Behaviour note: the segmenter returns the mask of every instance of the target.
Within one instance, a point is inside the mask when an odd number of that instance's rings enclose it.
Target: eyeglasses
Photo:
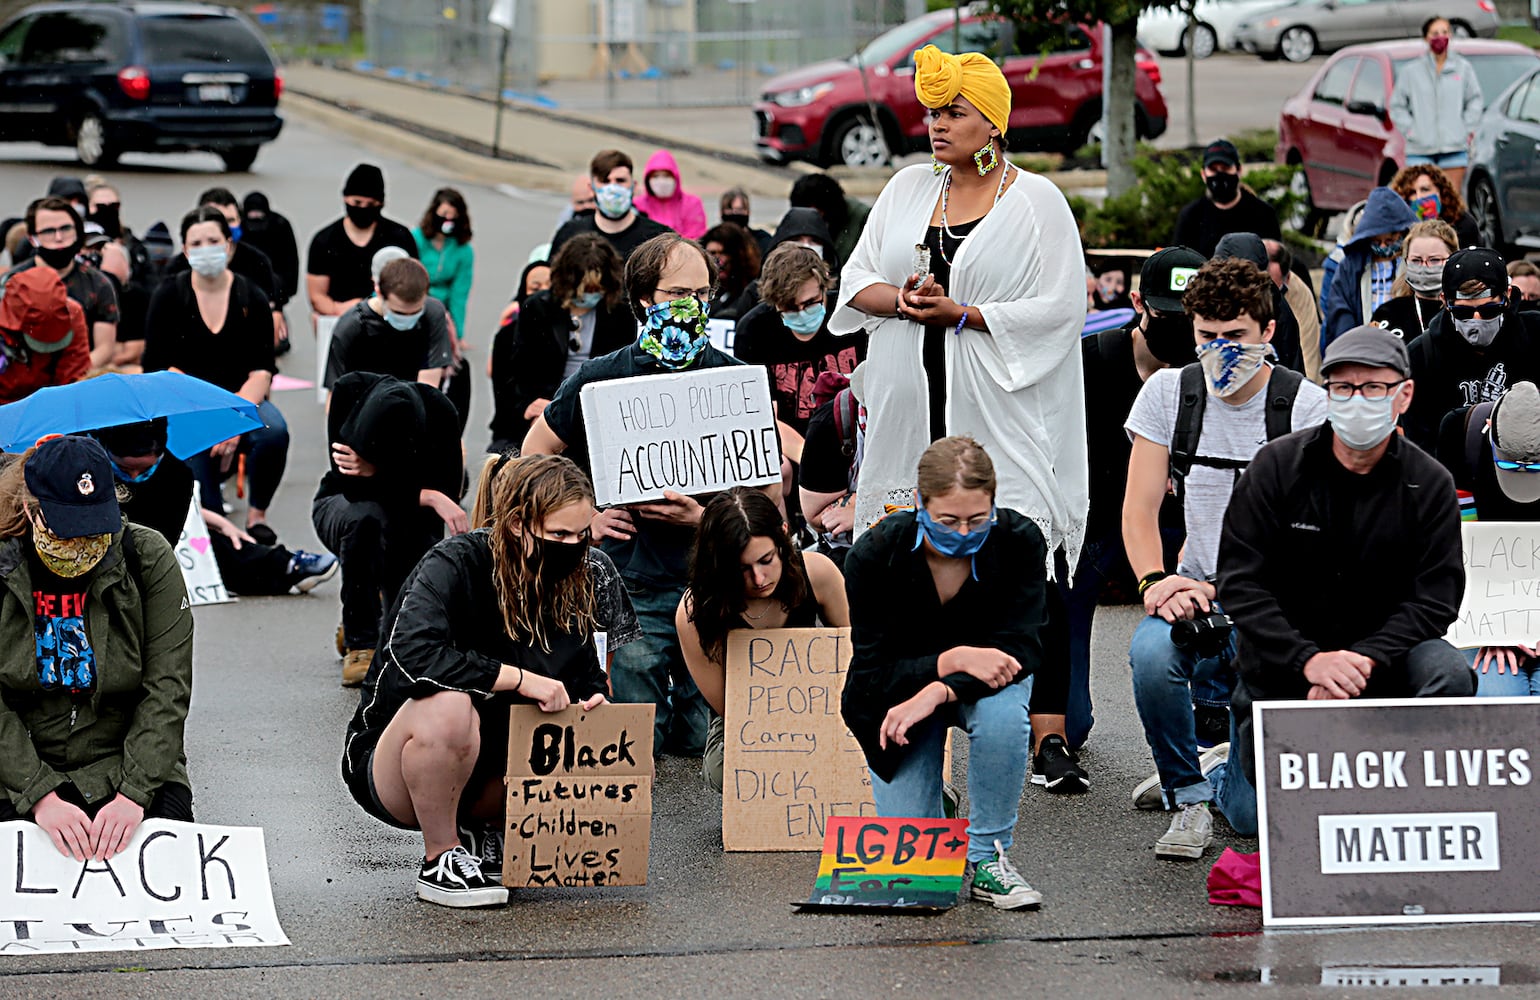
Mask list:
[[[949,515],[944,515],[931,518],[935,523],[947,530],[956,532],[965,526],[970,534],[997,523],[997,512],[994,508],[986,514],[977,515],[964,521]]]
[[[1408,264],[1418,266],[1437,267],[1442,268],[1447,262],[1448,256],[1439,256],[1437,257],[1410,257],[1406,260]]]
[[[1397,387],[1408,380],[1403,379],[1393,382],[1368,382],[1359,384],[1346,382],[1326,382],[1325,388],[1330,398],[1340,402],[1348,401],[1356,394],[1361,394],[1366,400],[1377,400],[1384,399]]]
[[[1504,471],[1530,473],[1540,473],[1540,462],[1531,462],[1503,459],[1498,456],[1497,446],[1494,439],[1491,443],[1494,462],[1497,469]]]
[[[795,303],[791,311],[800,312],[810,309],[824,302],[824,295],[821,293],[804,301]]]
[[[69,239],[74,237],[77,233],[77,229],[75,225],[71,224],[64,225],[36,231],[34,235],[38,238],[64,238]]]
[[[661,287],[654,290],[663,294],[671,300],[693,297],[704,303],[709,301],[715,289],[708,287],[695,289],[674,287],[666,288]]]
[[[1508,306],[1507,299],[1477,305],[1467,305],[1451,304],[1446,307],[1454,319],[1465,320],[1474,318],[1487,319],[1497,318],[1503,315]]]

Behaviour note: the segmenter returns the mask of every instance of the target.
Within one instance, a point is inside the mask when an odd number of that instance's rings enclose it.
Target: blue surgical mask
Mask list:
[[[231,229],[231,241],[234,242],[239,240],[242,236],[243,228],[241,224],[237,224],[230,227]]]
[[[785,326],[794,333],[804,335],[816,333],[821,327],[825,318],[826,310],[825,304],[821,302],[809,308],[798,312],[781,313],[781,317]]]
[[[597,307],[603,299],[603,292],[591,292],[574,296],[570,302],[573,307],[584,309],[592,309]]]
[[[384,319],[395,330],[404,332],[416,328],[423,315],[423,310],[409,314],[403,314],[394,312],[387,307],[384,312]]]
[[[212,245],[191,248],[186,250],[186,256],[192,270],[206,278],[218,277],[226,268],[228,263],[228,255],[225,247]]]
[[[605,184],[594,189],[597,211],[608,219],[617,220],[626,216],[632,209],[633,192],[631,186],[616,184]]]
[[[991,507],[990,520],[983,526],[966,534],[947,528],[933,520],[922,504],[916,506],[916,516],[918,528],[914,548],[918,549],[923,542],[928,540],[933,548],[942,556],[950,558],[973,558],[985,543],[998,516],[995,508]],[[972,572],[976,580],[976,566]]]
[[[136,484],[148,481],[154,474],[163,460],[163,454],[153,465],[143,472],[137,475],[130,474],[115,462],[111,462],[115,478],[124,483]]]

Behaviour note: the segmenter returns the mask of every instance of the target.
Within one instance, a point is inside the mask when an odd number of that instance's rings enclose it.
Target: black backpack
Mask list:
[[[1178,413],[1169,450],[1170,473],[1178,500],[1184,499],[1184,482],[1193,465],[1234,470],[1238,477],[1250,462],[1204,456],[1198,453],[1204,410],[1208,394],[1201,364],[1194,363],[1183,368],[1180,377],[1180,397]],[[1301,374],[1280,364],[1274,364],[1266,387],[1265,434],[1268,442],[1292,432],[1292,407],[1304,378]]]

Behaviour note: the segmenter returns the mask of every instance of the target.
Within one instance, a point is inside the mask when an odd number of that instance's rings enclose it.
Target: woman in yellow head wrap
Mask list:
[[[1053,792],[1087,791],[1090,782],[1065,741],[1069,688],[1068,616],[1050,577],[1056,557],[1073,574],[1085,531],[1089,495],[1080,341],[1086,306],[1083,257],[1076,225],[1063,194],[1047,179],[1016,169],[1004,156],[1012,94],[1000,69],[979,53],[954,56],[928,46],[915,53],[915,93],[927,109],[933,164],[905,167],[888,181],[841,276],[839,301],[828,327],[836,336],[865,332],[869,337],[863,400],[868,419],[856,501],[857,532],[878,520],[887,504],[912,505],[920,456],[935,439],[966,434],[983,446],[995,464],[997,505],[1023,514],[1046,543],[1046,562],[1018,566],[1031,585],[1047,588],[1048,623],[1027,626],[1035,653],[1018,662],[1035,676],[1028,711],[1034,739],[1033,776]],[[988,796],[970,795],[971,895],[1002,909],[1035,906],[1041,899],[1004,856],[1012,844],[1013,821],[980,805]],[[940,815],[940,783],[927,783],[939,765],[940,740],[904,751],[911,764],[886,781],[874,774],[873,793],[881,815]],[[953,667],[938,661],[900,679],[914,695],[899,704],[870,704],[870,694],[847,687],[846,695],[903,729],[919,731],[955,717],[939,703]],[[989,781],[1003,801],[1019,802],[1027,766],[1026,727],[1021,725]],[[916,595],[914,612],[945,623],[953,612],[931,594],[929,606]],[[856,640],[880,625],[854,603],[850,618]],[[975,705],[991,699],[978,687],[965,685],[959,699]],[[874,546],[894,531],[891,523],[872,532]],[[862,534],[851,551],[857,561],[868,536]],[[976,754],[981,735],[970,732]]]

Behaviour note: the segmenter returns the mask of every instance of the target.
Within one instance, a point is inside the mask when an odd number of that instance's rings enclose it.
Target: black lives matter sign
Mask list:
[[[1274,926],[1325,924],[1533,919],[1540,915],[1540,856],[1532,849],[1540,829],[1535,742],[1540,730],[1540,699],[1470,699],[1269,703],[1256,704],[1257,775],[1263,858],[1264,923]]]

